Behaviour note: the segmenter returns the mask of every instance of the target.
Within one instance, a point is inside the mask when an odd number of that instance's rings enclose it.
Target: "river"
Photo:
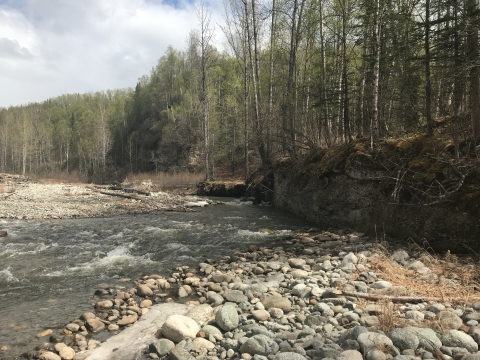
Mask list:
[[[0,220],[0,230],[8,231],[8,236],[0,239],[0,347],[9,346],[12,350],[0,352],[0,360],[4,356],[17,356],[44,342],[35,335],[48,328],[60,328],[86,311],[92,311],[94,302],[93,293],[103,284],[110,286],[132,284],[120,282],[124,278],[137,278],[143,275],[154,274],[169,275],[174,266],[181,265],[195,266],[207,258],[218,259],[250,244],[269,245],[296,232],[310,228],[312,224],[269,206],[262,206],[230,199],[223,204],[201,208],[196,212],[154,214],[94,219],[40,220]],[[273,232],[259,232],[268,228]]]

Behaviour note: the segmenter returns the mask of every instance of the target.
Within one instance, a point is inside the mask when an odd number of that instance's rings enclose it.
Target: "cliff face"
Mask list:
[[[349,228],[381,237],[385,234],[400,239],[412,239],[420,245],[429,246],[436,251],[444,251],[449,250],[456,253],[476,251],[480,250],[480,218],[478,214],[478,193],[475,177],[459,174],[449,176],[450,167],[436,168],[431,180],[429,168],[425,170],[421,179],[414,180],[420,171],[405,170],[403,174],[401,170],[384,166],[374,154],[362,154],[355,150],[359,146],[354,144],[348,149],[341,149],[330,154],[324,152],[308,159],[301,164],[287,162],[275,168],[274,205],[316,223],[323,229]],[[409,163],[418,163],[421,156],[409,160]],[[444,182],[445,186],[438,184],[433,193],[434,185]]]

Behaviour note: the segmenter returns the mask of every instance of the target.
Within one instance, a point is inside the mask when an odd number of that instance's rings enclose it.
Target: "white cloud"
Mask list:
[[[170,44],[177,49],[185,49],[188,33],[199,25],[194,4],[184,1],[175,1],[175,6],[159,1],[147,0],[84,0],[80,1],[62,0],[15,0],[6,5],[0,0],[0,108],[32,102],[39,102],[66,93],[78,93],[128,87],[134,87],[138,78],[150,72]],[[221,0],[211,3],[212,23],[223,22]],[[222,39],[221,29],[216,28],[216,39]]]

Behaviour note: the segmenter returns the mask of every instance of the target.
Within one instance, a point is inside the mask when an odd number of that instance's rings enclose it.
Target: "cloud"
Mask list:
[[[77,1],[65,0],[20,0],[4,2],[0,1],[0,107],[41,101],[66,93],[78,93],[128,87],[134,87],[138,78],[150,72],[170,44],[177,49],[185,49],[189,32],[198,26],[195,3],[181,0],[156,1],[152,0],[87,0]],[[223,22],[221,0],[209,3],[212,14],[212,23]],[[216,31],[219,48],[222,37],[221,31],[218,27]]]

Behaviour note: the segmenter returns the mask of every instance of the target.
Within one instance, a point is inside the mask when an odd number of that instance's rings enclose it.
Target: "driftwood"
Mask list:
[[[429,301],[436,302],[440,302],[444,300],[443,298],[439,297],[415,296],[397,296],[378,294],[370,294],[354,292],[342,291],[339,290],[334,292],[336,295],[340,295],[356,297],[374,301],[388,300],[394,302],[406,303],[410,303],[429,302]]]
[[[99,193],[106,195],[119,197],[131,199],[138,200],[142,200],[142,199],[136,196],[124,194],[122,193],[115,193],[103,191],[99,191]]]
[[[150,196],[151,194],[150,192],[141,190],[140,189],[130,188],[126,188],[118,186],[111,186],[108,188],[109,190],[122,191],[128,193],[136,193],[147,196]]]

